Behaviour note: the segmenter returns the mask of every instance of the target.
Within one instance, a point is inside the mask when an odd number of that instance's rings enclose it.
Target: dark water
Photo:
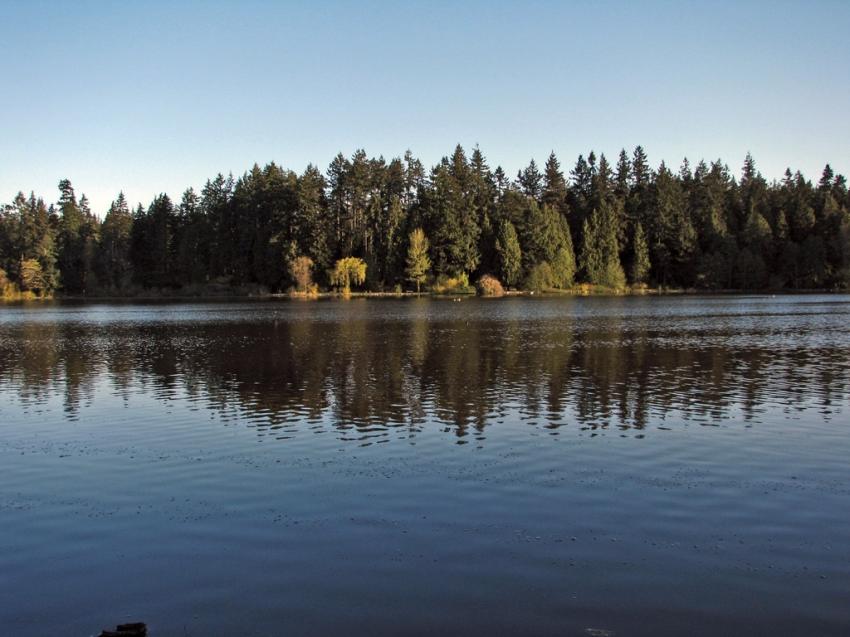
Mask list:
[[[850,296],[797,297],[421,300],[18,306],[0,307],[0,635],[88,635],[122,620],[147,621],[154,637],[192,635],[446,634],[634,635],[850,635]]]

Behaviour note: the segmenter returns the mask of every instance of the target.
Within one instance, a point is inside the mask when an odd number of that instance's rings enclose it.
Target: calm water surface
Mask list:
[[[148,621],[153,637],[192,635],[446,634],[629,635],[850,635],[850,296],[769,297],[404,300],[166,304],[65,304],[0,306],[0,635],[89,635],[123,620]]]

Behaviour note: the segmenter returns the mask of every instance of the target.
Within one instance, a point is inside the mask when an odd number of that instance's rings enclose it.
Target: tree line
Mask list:
[[[477,146],[468,157],[461,145],[428,171],[410,152],[389,161],[358,150],[349,158],[339,153],[324,173],[311,164],[300,174],[272,163],[254,167],[239,178],[218,174],[197,192],[189,187],[177,203],[164,193],[132,210],[121,192],[101,219],[67,179],[60,182],[55,204],[22,192],[0,210],[0,287],[43,296],[58,291],[69,295],[136,294],[144,291],[242,289],[278,291],[294,288],[361,285],[372,291],[462,287],[487,275],[507,287],[534,290],[567,289],[580,282],[603,287],[652,286],[709,289],[829,289],[850,287],[850,199],[845,178],[826,166],[817,184],[788,169],[781,181],[766,181],[748,154],[738,179],[721,160],[692,167],[686,158],[676,172],[663,163],[653,170],[642,147],[621,152],[614,166],[603,155],[581,155],[567,175],[553,151],[540,169],[534,159],[511,180],[500,166],[492,170]]]

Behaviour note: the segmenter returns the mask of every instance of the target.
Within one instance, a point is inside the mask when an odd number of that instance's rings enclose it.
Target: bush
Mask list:
[[[541,292],[550,290],[556,287],[556,276],[549,263],[544,261],[535,266],[531,271],[525,281],[525,289],[530,291]]]
[[[499,297],[504,296],[505,292],[499,280],[489,274],[485,274],[478,281],[477,287],[479,295],[487,297]]]
[[[0,269],[0,297],[8,300],[21,298],[21,293],[17,286],[9,279],[4,269]]]
[[[474,293],[474,289],[470,286],[467,274],[461,273],[453,277],[449,277],[445,275],[439,275],[432,287],[432,291],[437,294],[470,294]]]
[[[312,271],[314,263],[308,256],[299,256],[290,261],[289,266],[290,275],[295,283],[298,292],[303,293],[309,293],[310,289],[313,284],[312,277]]]

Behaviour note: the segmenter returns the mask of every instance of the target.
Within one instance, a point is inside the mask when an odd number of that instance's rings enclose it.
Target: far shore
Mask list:
[[[457,300],[472,298],[485,298],[489,299],[522,297],[535,298],[584,297],[665,296],[777,295],[822,294],[847,294],[850,290],[830,289],[769,289],[761,290],[677,288],[640,288],[614,289],[585,286],[578,286],[565,290],[528,291],[524,290],[506,290],[503,295],[495,296],[481,295],[469,290],[439,293],[428,291],[351,291],[347,293],[339,291],[325,291],[316,293],[247,291],[237,289],[187,293],[181,290],[145,291],[135,294],[56,295],[43,297],[33,296],[8,297],[0,299],[6,302],[75,301],[150,301],[185,300],[272,299],[278,300],[287,299],[304,301],[325,299],[400,298],[425,298]]]

